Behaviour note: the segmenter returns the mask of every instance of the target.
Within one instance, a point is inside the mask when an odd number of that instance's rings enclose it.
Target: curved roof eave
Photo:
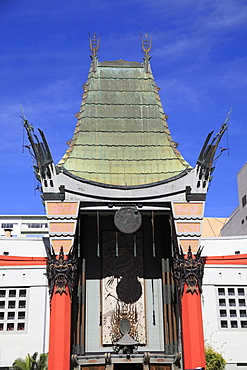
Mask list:
[[[159,185],[166,184],[170,182],[175,181],[185,176],[193,170],[192,166],[187,168],[179,174],[169,178],[155,182],[145,184],[135,185],[117,185],[98,182],[81,178],[73,174],[63,167],[55,167],[57,168],[59,173],[62,173],[67,176],[77,181],[101,187],[107,188],[118,189],[127,190],[136,189],[140,189],[157,186]]]

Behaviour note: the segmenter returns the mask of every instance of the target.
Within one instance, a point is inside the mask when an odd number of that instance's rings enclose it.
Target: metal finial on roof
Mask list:
[[[141,33],[142,45],[142,49],[144,53],[145,58],[150,58],[150,54],[149,53],[152,47],[152,36],[149,37],[148,33],[146,33],[144,39]]]
[[[95,57],[97,56],[100,44],[100,34],[97,38],[97,35],[95,31],[92,38],[89,33],[90,43],[90,50],[92,51],[92,55],[90,56]]]

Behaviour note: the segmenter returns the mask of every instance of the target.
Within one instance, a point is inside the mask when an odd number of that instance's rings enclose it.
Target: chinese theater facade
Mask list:
[[[35,172],[42,185],[42,198],[45,206],[49,228],[50,247],[47,251],[47,273],[50,290],[50,325],[49,370],[94,369],[192,369],[205,367],[205,361],[201,301],[201,286],[203,274],[203,262],[200,257],[200,244],[201,228],[208,185],[211,179],[212,165],[219,142],[227,127],[225,122],[216,136],[208,135],[200,153],[195,167],[191,167],[178,151],[176,143],[172,140],[159,95],[159,89],[154,80],[149,61],[151,44],[148,39],[143,40],[144,59],[142,63],[121,60],[100,62],[97,54],[99,42],[95,37],[89,41],[92,53],[89,75],[85,84],[77,124],[68,149],[58,164],[54,165],[46,139],[41,129],[38,137],[24,116],[23,121],[36,161]]]

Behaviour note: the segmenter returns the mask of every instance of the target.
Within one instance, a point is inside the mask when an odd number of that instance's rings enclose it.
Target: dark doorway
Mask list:
[[[126,363],[124,364],[114,364],[114,370],[123,370],[127,368],[130,370],[141,370],[143,369],[143,365],[141,364],[134,364]]]

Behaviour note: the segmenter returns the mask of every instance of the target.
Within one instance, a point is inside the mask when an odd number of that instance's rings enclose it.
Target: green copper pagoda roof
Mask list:
[[[63,169],[71,175],[83,180],[114,186],[141,186],[162,181],[168,181],[181,174],[187,169],[191,168],[178,151],[171,137],[167,122],[167,118],[162,107],[157,86],[154,80],[149,64],[123,61],[123,60],[99,62],[94,56],[85,87],[81,106],[73,138],[70,142],[68,150],[58,164],[59,168]]]

